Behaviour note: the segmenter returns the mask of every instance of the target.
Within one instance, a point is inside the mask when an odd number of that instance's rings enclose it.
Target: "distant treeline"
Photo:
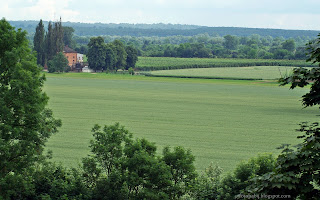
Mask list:
[[[245,28],[219,27],[204,27],[188,25],[156,24],[107,24],[97,23],[93,24],[65,22],[63,24],[64,38],[66,35],[66,40],[65,44],[74,49],[78,52],[84,54],[88,54],[88,45],[91,38],[98,34],[107,44],[117,40],[121,41],[125,45],[135,48],[138,56],[155,57],[205,58],[237,58],[260,59],[285,59],[306,60],[308,52],[306,48],[306,43],[313,42],[318,32],[316,31],[291,30],[269,29]],[[29,40],[32,41],[35,29],[32,29],[36,21],[17,21],[11,23],[16,26],[29,31]],[[43,26],[46,27],[48,22],[43,21]]]
[[[292,38],[305,36],[306,37],[314,38],[318,35],[318,31],[303,30],[293,30],[273,29],[251,28],[227,27],[210,27],[190,25],[170,24],[130,24],[124,23],[120,24],[108,23],[110,24],[96,23],[91,24],[87,23],[63,22],[64,26],[68,26],[74,28],[75,32],[75,35],[82,36],[98,36],[102,35],[123,36],[133,36],[137,37],[146,36],[153,36],[164,37],[177,35],[186,36],[193,36],[206,33],[212,36],[223,36],[228,35],[245,36],[249,36],[255,34],[262,36],[282,37],[287,38]],[[22,28],[31,34],[35,32],[35,28],[39,21],[9,21],[12,25],[18,28]],[[45,28],[49,22],[44,21]]]
[[[138,56],[155,57],[160,57],[203,58],[238,58],[261,59],[290,59],[307,60],[307,53],[306,44],[313,41],[310,37],[303,37],[290,38],[266,36],[262,36],[255,34],[247,37],[243,36],[225,35],[227,36],[211,36],[208,34],[200,34],[195,36],[184,36],[152,37],[115,36],[102,36],[105,42],[109,43],[115,40],[119,40],[125,44],[134,46],[138,51]],[[90,40],[91,36],[74,36],[73,39],[77,45],[76,49],[86,55],[86,46]]]

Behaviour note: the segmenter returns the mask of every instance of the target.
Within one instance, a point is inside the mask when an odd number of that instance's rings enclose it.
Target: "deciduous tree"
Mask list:
[[[90,41],[88,45],[88,55],[87,53],[88,59],[89,67],[94,70],[101,70],[105,65],[106,54],[105,47],[104,39],[103,38],[99,36],[100,37],[94,37],[90,38]]]
[[[48,69],[49,73],[58,72],[64,72],[68,71],[69,67],[68,65],[68,61],[67,59],[62,52],[58,52],[53,58],[53,59],[48,62]]]
[[[131,67],[132,68],[134,68],[136,63],[138,60],[138,53],[136,49],[132,46],[126,46],[125,51],[126,49],[127,56],[126,61],[126,65],[125,69],[127,70]]]
[[[0,161],[0,197],[6,198],[8,194],[2,187],[10,185],[20,190],[19,185],[9,184],[9,182],[21,180],[24,170],[43,158],[42,155],[45,143],[50,136],[57,131],[57,127],[61,126],[61,121],[53,118],[52,111],[46,108],[48,98],[42,89],[45,79],[44,75],[41,75],[40,70],[37,66],[35,57],[32,53],[28,46],[28,41],[26,38],[26,33],[20,30],[16,31],[4,18],[0,22]]]

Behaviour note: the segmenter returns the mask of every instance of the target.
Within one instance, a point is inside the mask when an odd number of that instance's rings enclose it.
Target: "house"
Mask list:
[[[77,60],[79,63],[83,63],[83,56],[85,55],[78,53],[77,54]]]
[[[77,62],[78,64],[78,61],[77,52],[69,47],[67,46],[65,46],[63,50],[64,55],[65,55],[68,60],[68,64],[72,71],[73,69],[74,71],[76,64]]]

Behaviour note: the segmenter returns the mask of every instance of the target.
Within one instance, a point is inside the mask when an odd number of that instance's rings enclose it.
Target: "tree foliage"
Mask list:
[[[69,70],[68,61],[64,54],[62,52],[58,52],[53,58],[53,59],[48,62],[48,72],[50,73],[57,72],[61,73],[62,72],[67,72]]]
[[[45,143],[52,134],[57,132],[57,127],[61,126],[61,121],[53,118],[52,111],[45,107],[48,101],[48,97],[42,90],[43,85],[45,78],[41,73],[36,64],[36,58],[29,48],[26,33],[20,30],[16,31],[4,18],[0,22],[0,116],[0,196],[5,197],[8,195],[7,190],[1,189],[12,182],[17,183],[24,176],[20,175],[29,167],[43,158],[42,154]],[[18,190],[23,181],[16,185],[11,183]]]
[[[138,60],[138,53],[136,49],[132,46],[126,46],[125,50],[127,54],[126,61],[126,65],[125,69],[128,70],[130,68],[134,68],[136,63]]]
[[[105,60],[106,56],[104,39],[103,38],[99,36],[100,37],[96,37],[90,38],[90,41],[88,45],[88,52],[87,56],[88,56],[89,67],[94,70],[102,70],[105,65]]]
[[[44,26],[42,21],[41,19],[37,27],[36,26],[36,30],[33,41],[34,47],[34,49],[37,53],[37,64],[44,66],[45,64],[45,33]]]
[[[63,42],[65,46],[69,46],[71,48],[75,48],[75,41],[73,39],[73,34],[75,30],[71,27],[64,26],[62,27],[63,29]]]
[[[112,42],[112,43],[114,47],[114,51],[116,56],[115,67],[117,69],[124,69],[126,65],[127,53],[124,45],[120,40],[116,40]]]
[[[156,145],[144,139],[133,139],[132,134],[118,124],[118,123],[112,126],[105,126],[102,128],[97,125],[93,128],[94,141],[92,139],[90,147],[93,155],[84,159],[83,164],[84,173],[88,187],[92,187],[94,192],[93,196],[99,199],[174,199],[190,191],[189,185],[194,181],[196,176],[195,169],[193,165],[194,158],[189,150],[188,152],[181,147],[176,148],[172,153],[167,147],[162,158],[156,155]],[[119,191],[116,193],[113,191]]]

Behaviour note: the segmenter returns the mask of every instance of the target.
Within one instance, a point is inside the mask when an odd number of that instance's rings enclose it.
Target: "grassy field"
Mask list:
[[[217,68],[203,68],[189,69],[167,70],[153,71],[149,74],[157,76],[188,77],[192,77],[215,78],[238,79],[249,79],[274,80],[279,78],[290,74],[293,68],[294,67],[278,66],[256,66],[252,67],[239,67]]]
[[[135,137],[144,137],[151,141],[156,143],[160,153],[164,146],[183,146],[191,149],[196,158],[196,166],[198,170],[202,170],[212,162],[221,166],[226,171],[230,170],[241,161],[257,155],[258,153],[269,152],[277,153],[276,147],[283,143],[297,143],[295,128],[300,121],[316,121],[319,110],[315,108],[302,109],[300,98],[306,91],[306,89],[289,90],[288,87],[279,87],[274,83],[258,81],[210,80],[192,79],[158,78],[140,76],[73,73],[66,74],[48,74],[45,89],[50,98],[49,107],[53,109],[55,116],[63,120],[63,126],[58,134],[51,136],[46,148],[53,150],[54,160],[58,161],[70,166],[77,166],[81,158],[89,154],[88,145],[91,138],[91,129],[96,122],[101,125],[119,122],[132,132]]]
[[[185,58],[163,57],[139,57],[135,68],[141,71],[164,70],[176,69],[197,68],[202,68],[225,67],[235,67],[258,66],[294,66],[303,67],[312,66],[311,63],[307,63],[303,60],[285,60],[251,59],[234,59],[212,58]]]

